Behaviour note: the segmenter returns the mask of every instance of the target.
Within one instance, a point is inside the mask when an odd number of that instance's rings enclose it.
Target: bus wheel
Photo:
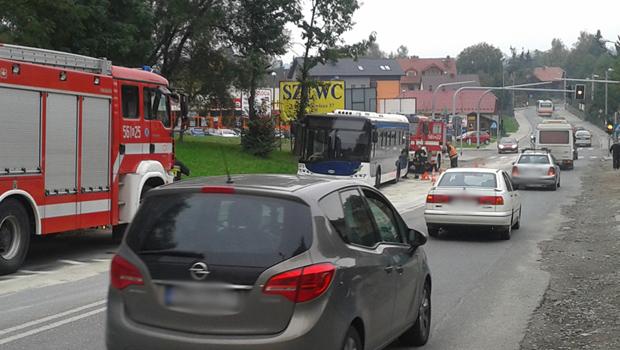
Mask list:
[[[8,199],[0,204],[0,275],[10,274],[18,270],[21,266],[26,256],[30,241],[31,229],[31,225],[28,214],[24,207],[16,200],[12,199]]]
[[[381,170],[379,167],[376,172],[375,181],[375,188],[379,188],[379,187],[381,184]]]

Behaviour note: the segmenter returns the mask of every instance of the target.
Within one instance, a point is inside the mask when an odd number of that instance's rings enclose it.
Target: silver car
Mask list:
[[[507,173],[498,169],[470,168],[452,168],[443,173],[439,178],[435,186],[431,188],[427,196],[426,207],[424,214],[430,237],[438,237],[441,229],[460,228],[464,226],[483,227],[489,228],[498,233],[501,239],[510,239],[512,230],[520,228],[521,218],[521,202],[519,193],[513,188],[511,180]]]
[[[591,147],[592,145],[592,134],[587,130],[577,130],[575,133],[575,145],[578,147]]]
[[[228,350],[381,349],[398,338],[407,346],[421,346],[428,341],[431,315],[431,278],[423,246],[427,236],[409,228],[388,200],[373,188],[350,181],[333,181],[280,175],[252,175],[231,178],[233,183],[222,177],[191,180],[157,188],[148,192],[112,263],[107,312],[106,342],[108,349],[214,349]]]
[[[512,180],[516,188],[523,188],[531,186],[546,187],[552,190],[557,190],[561,184],[560,177],[562,173],[557,161],[552,154],[544,150],[525,150],[513,164],[512,173]]]

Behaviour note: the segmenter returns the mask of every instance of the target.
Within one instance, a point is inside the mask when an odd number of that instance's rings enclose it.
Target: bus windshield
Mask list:
[[[370,151],[370,131],[362,130],[331,129],[315,128],[307,128],[305,131],[305,140],[303,147],[301,160],[307,162],[311,162],[331,160],[339,160],[368,162]]]

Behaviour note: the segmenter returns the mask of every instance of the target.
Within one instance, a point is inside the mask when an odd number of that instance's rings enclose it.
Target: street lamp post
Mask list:
[[[434,119],[435,115],[436,97],[436,92],[441,90],[443,87],[448,86],[461,85],[475,83],[475,81],[463,81],[461,82],[451,82],[439,84],[433,91],[432,96],[432,102],[431,119]],[[446,145],[446,132],[443,133],[442,145]]]
[[[605,81],[606,79],[605,86],[605,115],[607,118],[608,114],[608,78],[609,72],[613,72],[613,68],[608,68],[605,72]]]

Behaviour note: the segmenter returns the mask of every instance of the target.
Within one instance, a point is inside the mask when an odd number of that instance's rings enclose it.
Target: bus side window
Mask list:
[[[121,93],[123,117],[127,119],[139,119],[139,114],[138,110],[139,108],[139,90],[137,86],[123,85],[121,89]]]

